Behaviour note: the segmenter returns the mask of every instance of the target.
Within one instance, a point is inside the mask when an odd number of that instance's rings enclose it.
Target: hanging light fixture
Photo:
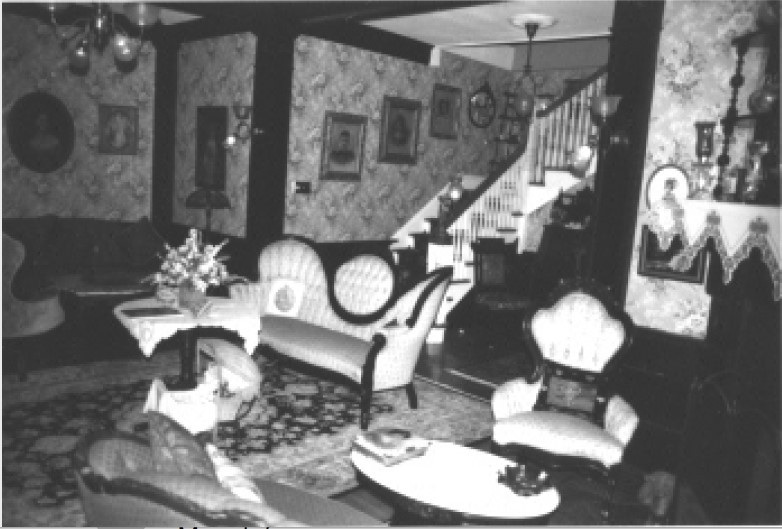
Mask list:
[[[57,34],[61,40],[60,47],[69,50],[69,66],[74,73],[83,74],[90,70],[91,52],[93,48],[101,54],[110,43],[117,66],[122,71],[130,71],[134,68],[145,29],[155,24],[159,19],[159,7],[144,3],[126,4],[123,9],[125,16],[119,16],[105,3],[93,3],[91,16],[78,19],[69,26],[60,25],[56,18],[69,7],[66,3],[53,2],[46,4],[46,9]],[[131,35],[120,21],[126,19],[138,28],[137,36]]]
[[[518,109],[519,116],[525,120],[529,120],[533,113],[535,104],[535,97],[537,88],[537,84],[532,74],[531,57],[533,44],[533,40],[539,29],[550,27],[557,23],[557,19],[551,16],[543,14],[523,13],[515,16],[510,19],[511,24],[517,27],[524,28],[528,39],[526,61],[520,81],[521,85],[521,94],[519,98]],[[529,86],[529,90],[525,89],[525,80]]]

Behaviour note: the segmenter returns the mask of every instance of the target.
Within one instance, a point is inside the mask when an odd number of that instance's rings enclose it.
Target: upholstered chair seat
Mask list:
[[[629,317],[612,299],[607,289],[592,281],[577,279],[563,283],[552,293],[544,307],[530,313],[524,321],[523,337],[536,366],[529,378],[513,379],[499,386],[492,396],[492,408],[495,419],[492,436],[496,451],[520,459],[538,460],[541,465],[552,468],[571,466],[582,468],[605,478],[613,486],[611,472],[622,460],[624,452],[638,425],[639,419],[631,405],[618,395],[611,394],[609,379],[621,355],[630,345],[634,327]]]

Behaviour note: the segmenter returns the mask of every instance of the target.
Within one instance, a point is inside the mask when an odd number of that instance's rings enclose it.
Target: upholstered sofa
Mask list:
[[[369,406],[372,392],[405,386],[412,409],[417,407],[417,399],[412,382],[414,369],[420,352],[438,311],[452,274],[452,267],[435,270],[405,292],[395,293],[395,271],[393,265],[379,256],[366,254],[353,257],[339,266],[331,278],[327,274],[314,244],[302,238],[288,237],[264,247],[259,258],[259,279],[257,283],[234,285],[230,290],[231,297],[250,301],[261,318],[260,343],[281,354],[302,362],[343,375],[361,386],[361,428],[366,430],[369,420]],[[221,340],[201,340],[199,348],[236,347]]]
[[[137,284],[140,279],[156,270],[159,265],[159,256],[165,249],[165,241],[155,229],[147,217],[143,217],[137,221],[126,221],[86,218],[59,217],[54,215],[36,217],[3,219],[3,232],[24,244],[26,257],[13,282],[14,293],[21,299],[34,299],[43,293],[61,287],[60,280],[66,276],[75,276],[87,284],[104,286],[126,284]]]
[[[87,435],[77,446],[73,456],[73,467],[87,526],[174,527],[200,527],[207,526],[240,527],[297,526],[305,525],[326,526],[380,526],[381,522],[345,504],[268,480],[251,480],[213,446],[206,446],[201,457],[208,453],[214,463],[215,475],[207,476],[197,469],[195,459],[191,453],[189,463],[181,459],[187,451],[188,442],[181,432],[175,435],[175,457],[180,458],[180,466],[176,471],[158,469],[155,462],[156,456],[149,441],[129,433],[116,431],[100,431]],[[170,431],[165,438],[173,437]]]

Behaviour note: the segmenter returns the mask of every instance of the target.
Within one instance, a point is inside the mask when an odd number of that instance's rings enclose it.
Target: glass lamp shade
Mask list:
[[[70,69],[76,73],[84,73],[90,69],[90,57],[89,42],[85,39],[78,44],[71,53],[69,57],[69,63]]]
[[[518,113],[519,117],[525,118],[529,118],[532,114],[534,110],[535,105],[535,101],[533,96],[529,94],[525,94],[520,97],[518,105]]]
[[[600,125],[604,124],[608,119],[616,113],[619,104],[621,100],[621,96],[617,95],[603,95],[601,96],[593,96],[590,100],[590,112],[594,120]]]
[[[463,192],[463,188],[462,181],[461,177],[455,177],[450,183],[446,195],[453,201],[458,201],[462,196]]]
[[[153,25],[159,20],[160,12],[160,8],[154,5],[146,3],[129,3],[124,6],[124,12],[130,21],[139,26],[145,27]]]
[[[98,50],[103,50],[109,42],[111,33],[111,26],[109,17],[99,3],[94,18],[91,23],[91,27],[95,46]]]
[[[755,114],[764,114],[770,112],[779,98],[780,87],[778,81],[775,82],[770,75],[762,87],[751,94],[748,100],[748,106],[751,112]]]
[[[113,53],[116,60],[120,62],[127,63],[134,61],[138,55],[139,43],[137,40],[125,35],[119,34],[115,34],[112,43]]]
[[[238,138],[236,134],[232,133],[227,136],[223,142],[223,147],[227,149],[231,149],[236,146],[238,142]]]

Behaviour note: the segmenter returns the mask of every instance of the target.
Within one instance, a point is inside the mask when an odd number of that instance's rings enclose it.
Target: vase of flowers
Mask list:
[[[206,304],[206,291],[208,286],[217,286],[240,277],[229,274],[224,262],[228,257],[218,255],[228,240],[216,245],[203,244],[199,230],[190,228],[189,234],[183,245],[174,248],[166,244],[166,252],[159,271],[147,277],[145,281],[157,284],[159,288],[177,289],[178,306],[198,315]]]

